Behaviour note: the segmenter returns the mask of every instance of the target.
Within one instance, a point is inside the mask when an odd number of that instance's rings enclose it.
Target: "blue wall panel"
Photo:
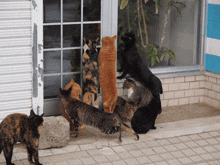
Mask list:
[[[207,27],[207,37],[216,39],[220,39],[220,5],[210,4],[208,4],[208,10]]]
[[[207,32],[207,37],[216,39],[220,39],[220,22],[209,21],[208,19]]]
[[[208,4],[208,20],[215,21],[216,22],[220,22],[220,5],[212,4]]]
[[[205,58],[206,64],[206,70],[209,71],[217,73],[220,73],[220,58],[219,56],[209,55],[211,54],[206,54]]]

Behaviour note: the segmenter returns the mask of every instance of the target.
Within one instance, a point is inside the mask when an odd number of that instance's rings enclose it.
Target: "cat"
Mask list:
[[[143,107],[137,109],[132,118],[131,122],[131,126],[134,131],[138,134],[143,134],[147,133],[150,129],[156,129],[155,125],[155,121],[157,117],[158,113],[158,109],[160,109],[160,105],[158,104],[156,99],[154,97],[147,106]]]
[[[98,102],[98,98],[99,80],[98,59],[98,53],[99,53],[96,47],[98,42],[99,38],[95,40],[88,39],[84,39],[85,44],[84,45],[84,52],[82,60],[83,62],[83,102],[88,103],[86,104],[91,105],[98,108],[99,107]]]
[[[14,165],[14,163],[11,163],[12,156],[13,152],[13,147],[17,142],[21,142],[26,144],[27,148],[28,158],[29,163],[32,165],[41,165],[43,164],[39,163],[38,151],[40,132],[41,129],[43,124],[43,113],[41,116],[35,115],[34,111],[32,110],[31,109],[30,114],[29,118],[28,116],[24,114],[16,113],[9,115],[5,118],[3,120],[0,125],[0,154],[3,150],[7,165]],[[31,161],[33,156],[35,162]]]
[[[62,90],[60,87],[59,92],[59,96],[64,107],[66,112],[73,122],[74,123],[75,135],[77,138],[78,134],[78,127],[80,122],[84,124],[92,126],[97,128],[102,132],[106,134],[113,134],[119,132],[119,139],[121,142],[121,132],[124,131],[129,132],[136,136],[136,140],[138,140],[139,136],[130,128],[125,124],[123,123],[118,115],[114,113],[108,113],[97,108],[89,105],[85,103],[70,97],[71,88],[67,90]]]
[[[147,89],[145,87],[137,86],[135,82],[131,79],[126,78],[126,79],[123,84],[123,89],[128,89],[128,101],[133,102],[137,102],[138,100],[138,104],[137,106],[138,108],[142,107],[147,106],[153,97],[151,92]]]
[[[117,89],[116,85],[117,81],[116,76],[116,55],[115,40],[117,37],[116,35],[112,37],[107,36],[102,38],[102,47],[100,51],[98,59],[99,69],[99,80],[101,88],[102,94],[103,107],[105,112],[113,113],[115,106],[117,98]]]
[[[124,43],[124,50],[121,54],[122,58],[121,65],[121,69],[118,71],[123,73],[121,75],[116,78],[121,79],[123,78],[128,74],[137,81],[139,82],[145,87],[150,90],[157,101],[157,103],[161,106],[160,94],[162,94],[163,93],[162,84],[159,78],[154,75],[149,69],[146,64],[142,61],[140,55],[139,57],[138,51],[135,45],[135,36],[133,32],[127,32],[129,33],[125,33],[125,35],[121,37]],[[160,109],[160,113],[162,112],[162,108],[161,107]]]
[[[114,112],[115,114],[119,115],[119,116],[123,122],[130,122],[132,118],[134,113],[137,109],[138,108],[137,105],[139,101],[139,100],[136,102],[130,102],[126,101],[123,97],[118,96],[116,103],[115,109]]]
[[[80,99],[79,96],[81,94],[82,90],[79,84],[75,83],[73,79],[71,78],[69,83],[63,88],[66,90],[67,90],[71,87],[72,87],[71,96],[71,97],[76,99],[78,100]],[[70,125],[70,131],[73,131],[74,129],[74,124],[70,118],[68,116],[65,111],[64,107],[62,107],[62,115],[67,121],[68,119],[68,121]],[[83,126],[85,125],[81,124],[80,123],[79,130],[81,130],[85,127]]]

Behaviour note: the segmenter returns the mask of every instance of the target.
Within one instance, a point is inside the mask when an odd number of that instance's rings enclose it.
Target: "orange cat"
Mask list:
[[[64,89],[67,90],[71,87],[72,87],[71,96],[72,98],[76,98],[74,99],[80,100],[79,97],[80,93],[81,95],[82,90],[79,84],[75,83],[73,79],[71,77],[70,83],[67,84]],[[70,131],[73,131],[74,129],[74,124],[67,114],[66,113],[64,108],[62,108],[62,116],[67,119],[70,124]],[[81,130],[85,127],[84,126],[82,123],[79,127],[79,130]]]
[[[102,38],[102,47],[100,51],[98,59],[99,69],[99,81],[101,88],[102,94],[102,98],[104,110],[106,112],[113,113],[117,99],[116,76],[116,55],[115,40],[117,37],[116,35],[112,37],[107,36]]]

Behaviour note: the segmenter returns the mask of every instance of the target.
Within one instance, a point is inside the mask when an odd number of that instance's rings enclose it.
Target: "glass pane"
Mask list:
[[[100,42],[100,29],[101,31],[100,26],[101,28],[100,24],[86,24],[84,25],[83,26],[83,37],[89,39],[96,40],[98,37],[99,39],[98,45]]]
[[[74,22],[81,21],[81,0],[63,0],[63,21],[66,22]]]
[[[60,26],[56,26],[58,25],[54,26],[44,26],[43,29],[44,33],[43,31],[44,43],[44,48],[59,48],[61,47],[60,32]]]
[[[79,50],[64,50],[63,53],[63,71],[65,72],[69,72],[80,71],[80,58],[81,54],[80,56],[81,52],[80,54],[81,51]]]
[[[59,88],[61,87],[61,76],[45,76],[44,79],[44,96],[45,100],[47,98],[53,98],[57,97],[59,92]]]
[[[48,23],[61,22],[60,5],[60,0],[43,0],[44,14],[43,12],[44,18],[44,23]]]
[[[81,30],[81,25],[64,25],[63,28],[63,47],[73,47],[80,46]]]
[[[133,32],[135,35],[136,41],[136,45],[138,52],[142,59],[150,67],[178,66],[184,66],[195,65],[197,61],[193,61],[193,58],[198,59],[198,45],[199,47],[198,39],[198,35],[200,32],[199,19],[201,3],[197,0],[177,0],[181,3],[169,3],[169,5],[174,5],[168,7],[164,1],[159,1],[158,10],[158,14],[156,11],[156,7],[154,1],[149,1],[146,3],[142,2],[144,12],[145,21],[147,26],[145,27],[141,10],[140,11],[140,15],[141,19],[139,28],[139,22],[137,8],[137,1],[129,1],[128,5],[123,9],[118,8],[118,35],[117,39],[118,47],[118,62],[120,59],[120,51],[123,51],[123,45],[124,43],[121,38],[126,32],[134,31]],[[118,63],[118,70],[120,67],[120,63]],[[172,9],[171,11],[168,9]]]
[[[80,83],[81,85],[80,80],[80,74],[74,74],[72,75],[63,75],[63,81],[64,87],[63,88],[69,83],[71,78],[73,78],[74,82],[75,82],[81,86]]]
[[[61,71],[61,52],[59,51],[44,51],[44,74],[56,73],[60,73]]]
[[[83,21],[100,21],[101,19],[101,1],[99,0],[84,0],[83,7]]]
[[[199,3],[194,0],[193,1],[189,1],[184,3],[188,6],[187,7],[181,10],[182,16],[182,20],[181,18],[178,12],[179,11],[174,10],[171,12],[170,27],[170,49],[174,51],[176,55],[176,61],[172,60],[171,63],[173,65],[178,66],[193,65],[193,58],[194,48],[195,44],[194,44],[196,36],[195,32],[195,28],[197,28],[197,25],[195,27],[195,23],[197,24],[197,20],[195,18],[195,12],[198,12],[198,8],[195,4]]]

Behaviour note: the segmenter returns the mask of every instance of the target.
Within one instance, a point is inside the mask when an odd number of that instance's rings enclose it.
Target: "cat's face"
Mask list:
[[[95,39],[96,40],[86,39],[84,37],[84,52],[88,51],[91,52],[98,52],[97,47],[96,49],[98,42],[99,38]]]
[[[131,44],[135,42],[135,36],[133,32],[127,32],[129,33],[125,33],[124,36],[121,37],[122,41],[124,41],[125,44]]]

